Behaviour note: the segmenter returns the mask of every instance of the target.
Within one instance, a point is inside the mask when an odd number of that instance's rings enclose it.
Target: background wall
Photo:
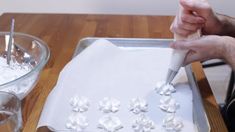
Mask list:
[[[177,9],[178,5],[178,0],[0,0],[0,14],[4,12],[25,12],[48,13],[82,13],[103,14],[132,14],[155,15],[174,15]],[[235,0],[209,0],[214,9],[218,12],[230,15],[235,17],[235,8],[234,10]]]

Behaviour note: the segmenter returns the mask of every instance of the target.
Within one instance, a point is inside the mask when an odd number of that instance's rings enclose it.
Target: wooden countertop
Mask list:
[[[59,73],[62,69],[71,59],[77,43],[81,39],[85,37],[116,37],[139,38],[172,38],[173,36],[169,29],[171,23],[174,17],[169,16],[138,16],[116,15],[90,15],[82,14],[78,15],[58,14],[24,14],[4,13],[0,18],[0,31],[9,31],[10,24],[10,20],[13,16],[16,21],[15,31],[30,34],[39,37],[47,43],[51,52],[51,56],[49,61],[42,72],[39,82],[34,89],[22,102],[23,124],[23,132],[31,132],[36,131],[36,127],[44,104],[48,95],[56,83]],[[193,71],[196,77],[203,98],[204,104],[209,120],[213,132],[227,132],[226,128],[211,90],[200,63],[193,63]],[[47,132],[48,130],[44,128],[37,131]]]

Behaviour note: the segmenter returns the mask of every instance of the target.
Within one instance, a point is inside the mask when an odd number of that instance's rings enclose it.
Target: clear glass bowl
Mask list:
[[[20,65],[24,65],[26,64],[31,66],[29,67],[31,67],[29,72],[15,79],[2,84],[0,84],[0,91],[4,91],[13,93],[17,95],[21,100],[34,88],[39,78],[40,73],[43,68],[47,62],[49,58],[50,54],[49,48],[48,48],[47,44],[38,38],[27,34],[21,33],[14,33],[13,40],[14,38],[13,43],[11,55],[12,59]],[[6,58],[6,51],[8,43],[9,37],[9,32],[0,32],[0,57],[2,57]],[[1,77],[1,72],[0,75]]]

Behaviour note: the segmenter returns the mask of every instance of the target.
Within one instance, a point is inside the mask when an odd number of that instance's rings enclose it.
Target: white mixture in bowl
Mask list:
[[[12,81],[28,73],[32,68],[27,64],[22,64],[22,65],[16,62],[11,61],[9,66],[6,62],[6,59],[2,57],[0,57],[0,85],[1,85],[8,82]]]
[[[10,64],[9,66],[6,62],[6,58],[0,57],[0,85],[3,85],[2,87],[0,86],[0,90],[3,91],[10,92],[14,93],[21,99],[29,92],[38,76],[34,75],[32,77],[26,78],[23,80],[16,83],[14,83],[11,85],[4,86],[5,83],[12,81],[28,73],[32,70],[32,66],[30,64],[24,63],[21,64],[15,61],[11,60]]]

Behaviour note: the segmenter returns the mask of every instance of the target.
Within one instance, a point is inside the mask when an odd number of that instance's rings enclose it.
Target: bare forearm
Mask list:
[[[227,63],[231,66],[234,71],[235,71],[235,38],[230,37],[226,36],[224,37],[223,38],[224,48],[224,52],[223,57]]]
[[[225,15],[219,14],[217,14],[217,16],[220,22],[221,26],[219,27],[213,27],[215,28],[219,28],[219,32],[215,34],[220,35],[224,35],[228,36],[235,37],[235,18],[230,17]]]

